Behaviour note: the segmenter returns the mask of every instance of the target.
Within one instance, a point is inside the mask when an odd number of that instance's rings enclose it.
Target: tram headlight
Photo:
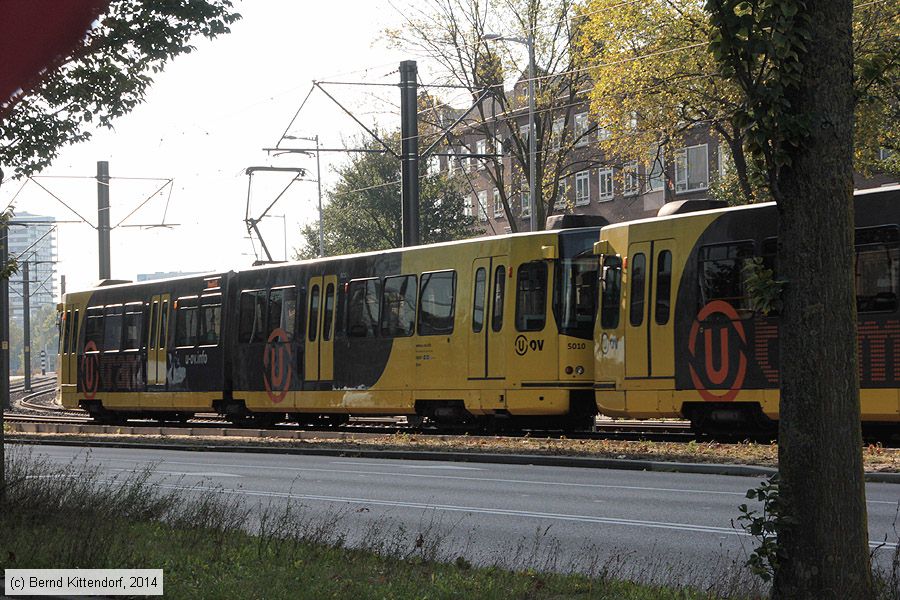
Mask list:
[[[584,367],[579,365],[579,366],[576,367],[575,370],[576,375],[583,375],[585,371]]]

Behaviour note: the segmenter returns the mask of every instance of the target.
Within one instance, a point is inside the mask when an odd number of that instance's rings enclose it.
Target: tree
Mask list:
[[[229,26],[241,17],[232,10],[232,0],[113,0],[96,26],[87,33],[85,39],[58,67],[45,75],[40,83],[20,100],[0,123],[0,166],[7,167],[16,176],[28,175],[48,166],[64,146],[89,139],[94,126],[110,127],[114,119],[129,112],[142,102],[153,80],[152,75],[162,71],[170,59],[193,50],[190,40],[198,34],[210,38],[229,32]]]
[[[560,179],[594,165],[593,158],[583,158],[574,150],[596,128],[575,126],[573,112],[588,81],[586,73],[575,68],[571,43],[573,31],[569,18],[575,4],[575,0],[507,0],[493,4],[478,0],[427,0],[403,13],[407,24],[401,29],[386,32],[388,39],[399,47],[425,56],[437,65],[439,83],[468,89],[476,109],[447,135],[447,144],[465,154],[479,153],[476,140],[487,140],[485,152],[497,156],[482,156],[488,178],[499,193],[511,230],[518,231],[517,192],[527,192],[530,162],[527,123],[527,95],[528,49],[520,43],[485,39],[486,34],[498,34],[523,41],[533,36],[535,71],[536,206],[538,227],[544,229],[546,217],[554,213]],[[453,123],[444,107],[435,105],[429,110],[420,110],[420,120],[437,132]],[[512,90],[505,90],[504,80],[519,79]],[[504,168],[503,154],[510,155],[510,167]],[[487,96],[478,101],[486,90]]]
[[[327,194],[327,202],[323,207],[323,224],[326,256],[330,256],[395,248],[402,245],[400,184],[401,180],[401,161],[389,154],[376,151],[382,147],[373,140],[361,142],[365,148],[375,151],[356,154],[344,165],[337,168],[338,182]],[[460,186],[443,174],[427,175],[424,164],[420,170],[420,211],[421,243],[426,244],[470,237],[474,234],[474,218],[466,214],[467,199],[459,190]],[[297,258],[306,259],[318,256],[318,222],[303,226],[304,245],[297,253]],[[395,146],[399,146],[399,133],[390,136]]]
[[[0,166],[6,166],[16,176],[28,175],[48,166],[64,146],[88,139],[93,124],[109,127],[116,117],[126,114],[143,101],[152,80],[151,74],[161,72],[170,59],[194,49],[189,42],[195,34],[211,38],[229,31],[229,26],[241,17],[232,10],[232,0],[112,0],[105,13],[68,57],[61,58],[52,69],[40,74],[40,82],[5,113],[0,121]],[[5,497],[2,408],[0,410],[0,503]],[[0,278],[7,279],[16,268],[14,261],[0,267]],[[7,209],[0,217],[0,231],[4,231],[13,211]]]
[[[744,201],[769,200],[765,179],[755,175],[766,168],[763,162],[754,163],[755,154],[745,152],[744,128],[740,120],[742,96],[741,86],[730,78],[718,76],[715,57],[706,50],[712,31],[701,3],[694,0],[650,0],[638,3],[615,0],[590,0],[583,10],[579,44],[579,64],[590,72],[593,82],[590,95],[592,112],[609,135],[600,143],[605,152],[645,163],[655,158],[649,148],[684,146],[692,132],[701,127],[714,131],[727,147],[734,182]],[[860,99],[856,117],[857,166],[861,171],[884,170],[890,164],[878,160],[879,148],[900,148],[900,98],[896,83],[900,73],[900,18],[891,3],[864,2],[854,12],[855,89]]]
[[[779,432],[780,515],[773,596],[780,599],[869,599],[874,598],[870,571],[861,439],[854,272],[852,173],[855,100],[851,0],[706,0],[713,34],[710,46],[721,76],[734,82],[741,95],[735,117],[750,153],[765,164],[769,189],[779,210],[778,267],[785,284],[780,327],[780,409]]]

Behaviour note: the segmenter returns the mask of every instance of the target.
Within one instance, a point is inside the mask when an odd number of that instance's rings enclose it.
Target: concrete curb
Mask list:
[[[547,455],[434,451],[378,450],[354,448],[265,447],[255,446],[108,441],[12,439],[6,442],[12,444],[48,445],[108,448],[131,448],[204,452],[221,452],[352,457],[363,458],[413,460],[570,467],[583,468],[627,470],[744,476],[768,477],[778,472],[774,468],[751,465],[708,463],[688,463],[678,462]],[[900,473],[867,472],[865,476],[866,481],[882,483],[900,483]]]

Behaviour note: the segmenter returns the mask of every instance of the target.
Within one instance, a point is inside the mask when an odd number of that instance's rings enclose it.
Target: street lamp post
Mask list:
[[[508,37],[497,34],[483,34],[482,39],[489,40],[506,41],[523,44],[527,47],[529,59],[528,64],[528,115],[529,149],[529,193],[530,215],[530,231],[538,230],[536,195],[536,139],[534,123],[535,107],[534,77],[535,59],[533,33],[529,32],[527,38],[515,37]]]

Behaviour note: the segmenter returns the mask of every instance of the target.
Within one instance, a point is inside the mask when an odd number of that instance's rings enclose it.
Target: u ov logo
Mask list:
[[[289,391],[292,375],[292,357],[288,334],[283,329],[277,328],[270,335],[264,350],[264,383],[267,394],[273,403],[277,404],[283,401]]]
[[[694,386],[705,401],[733,401],[742,387],[747,372],[746,335],[740,317],[732,306],[724,301],[717,300],[709,303],[700,311],[693,323],[690,334],[688,348],[690,356],[689,371]],[[736,350],[738,357],[736,370],[732,373],[731,350]],[[708,323],[704,328],[702,338],[700,334],[700,321]],[[721,389],[730,379],[732,384],[726,389]],[[707,389],[713,386],[718,389],[714,390]],[[732,340],[735,335],[738,339]]]
[[[529,349],[533,351],[542,351],[544,342],[544,340],[529,340],[523,335],[518,335],[515,341],[515,350],[517,355],[523,356],[527,353]]]
[[[91,400],[95,397],[99,387],[100,374],[99,371],[99,357],[96,344],[92,341],[88,341],[85,347],[81,365],[81,371],[83,387],[86,399]]]

